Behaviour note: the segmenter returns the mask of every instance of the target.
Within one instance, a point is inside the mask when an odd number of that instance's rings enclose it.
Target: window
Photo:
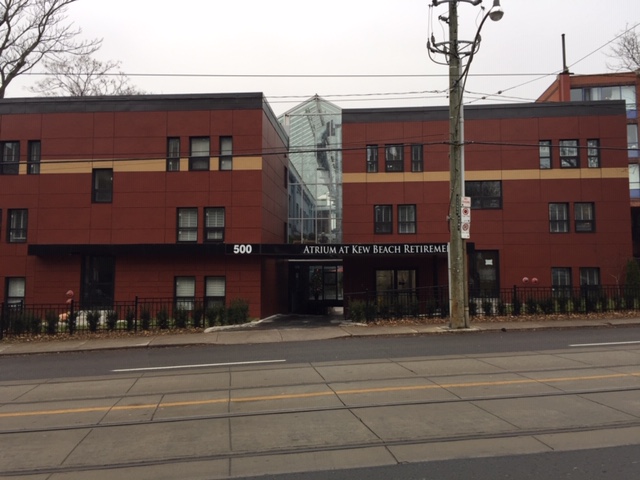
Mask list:
[[[629,178],[630,194],[630,198],[636,199],[640,198],[640,169],[638,164],[629,164]]]
[[[225,209],[222,207],[210,207],[205,209],[205,241],[214,242],[220,242],[224,241],[225,221]]]
[[[411,146],[411,166],[412,172],[423,172],[424,168],[423,149],[422,145],[417,144]]]
[[[552,267],[551,271],[552,277],[552,285],[554,293],[557,295],[568,297],[571,293],[571,268],[561,267]]]
[[[197,242],[198,226],[198,208],[179,208],[177,211],[177,242]]]
[[[389,306],[389,308],[398,309],[397,313],[406,312],[414,306],[417,300],[416,283],[416,270],[376,270],[376,294],[379,304],[383,304]]]
[[[185,276],[181,276],[179,277],[175,277],[175,305],[176,309],[190,311],[194,309],[195,301],[195,277]]]
[[[374,208],[374,232],[377,234],[388,234],[392,233],[392,205],[376,205]]]
[[[8,141],[4,142],[0,142],[0,174],[5,175],[16,175],[19,173],[20,143],[17,141]]]
[[[627,128],[628,156],[630,158],[639,158],[638,141],[638,126],[635,124],[627,124]]]
[[[93,184],[92,201],[95,203],[111,203],[113,196],[113,169],[93,169]]]
[[[23,304],[25,299],[26,281],[24,277],[6,277],[5,293],[5,300],[8,305],[18,306]]]
[[[115,287],[115,257],[111,256],[85,256],[82,261],[81,280],[81,304],[82,308],[87,309],[98,307],[113,307]]]
[[[374,173],[378,172],[378,145],[367,145],[366,150],[366,157],[367,173]]]
[[[560,150],[560,164],[561,168],[579,168],[578,144],[578,140],[560,140],[559,144]]]
[[[486,297],[500,297],[500,289],[499,274],[500,270],[499,259],[499,251],[493,250],[477,250],[469,254],[469,291],[471,296]]]
[[[28,146],[27,173],[32,175],[36,175],[40,173],[41,151],[41,141],[29,141]]]
[[[551,150],[551,141],[547,140],[540,140],[539,143],[539,159],[540,169],[549,169],[552,167]]]
[[[233,166],[233,146],[232,137],[228,136],[220,136],[220,151],[219,170],[232,170]]]
[[[180,170],[180,138],[175,137],[167,138],[167,150],[166,167],[166,171],[171,172]]]
[[[226,286],[226,278],[222,276],[205,277],[205,298],[206,308],[212,308],[216,306],[225,306]]]
[[[465,192],[467,196],[471,197],[471,205],[473,209],[502,209],[502,202],[501,181],[470,181],[465,183]]]
[[[587,150],[588,168],[600,168],[600,141],[597,139],[588,139],[587,142]]]
[[[189,171],[208,171],[210,167],[209,165],[210,161],[210,139],[207,137],[191,137],[190,142]]]
[[[26,243],[27,239],[28,217],[28,209],[9,209],[8,214],[7,241],[10,243]]]
[[[569,232],[569,228],[568,203],[549,203],[549,210],[550,232],[553,233],[565,233]]]
[[[600,286],[600,268],[580,268],[580,286]]]
[[[403,172],[403,145],[387,145],[385,149],[385,170],[388,172]]]
[[[575,230],[577,232],[595,232],[595,224],[594,203],[574,203]]]
[[[416,205],[398,205],[398,233],[403,234],[416,234]]]

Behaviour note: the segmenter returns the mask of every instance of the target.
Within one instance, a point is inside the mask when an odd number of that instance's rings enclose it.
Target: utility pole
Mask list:
[[[499,0],[493,0],[493,6],[482,19],[473,41],[460,41],[458,37],[458,3],[463,2],[478,6],[483,0],[432,0],[433,7],[443,3],[449,3],[449,17],[437,17],[442,21],[447,22],[449,27],[449,40],[437,43],[433,35],[427,45],[429,53],[443,54],[449,67],[449,106],[450,182],[449,213],[448,217],[450,237],[449,250],[449,286],[450,308],[450,329],[469,328],[468,284],[466,244],[462,231],[462,201],[465,194],[464,185],[464,144],[463,93],[470,64],[480,45],[480,31],[487,18],[497,22],[504,15]],[[468,58],[463,72],[462,58]]]

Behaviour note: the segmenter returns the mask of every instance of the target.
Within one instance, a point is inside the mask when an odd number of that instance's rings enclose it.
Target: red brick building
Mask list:
[[[73,290],[80,304],[104,304],[141,298],[204,298],[208,304],[241,297],[250,301],[250,316],[265,316],[286,309],[286,296],[277,287],[278,268],[276,260],[249,254],[252,244],[284,244],[287,218],[287,137],[261,93],[207,95],[161,95],[124,97],[5,99],[0,102],[0,280],[4,302],[64,303],[66,290]]]

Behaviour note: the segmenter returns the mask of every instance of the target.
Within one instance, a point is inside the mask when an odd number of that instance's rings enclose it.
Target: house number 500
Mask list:
[[[252,252],[252,245],[234,245],[233,252],[235,254],[251,254]]]

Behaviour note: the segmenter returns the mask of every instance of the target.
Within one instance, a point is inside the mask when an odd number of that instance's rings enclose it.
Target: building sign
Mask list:
[[[326,257],[399,255],[424,255],[447,254],[449,245],[445,243],[431,244],[423,244],[226,244],[226,255],[268,255],[302,257]]]

